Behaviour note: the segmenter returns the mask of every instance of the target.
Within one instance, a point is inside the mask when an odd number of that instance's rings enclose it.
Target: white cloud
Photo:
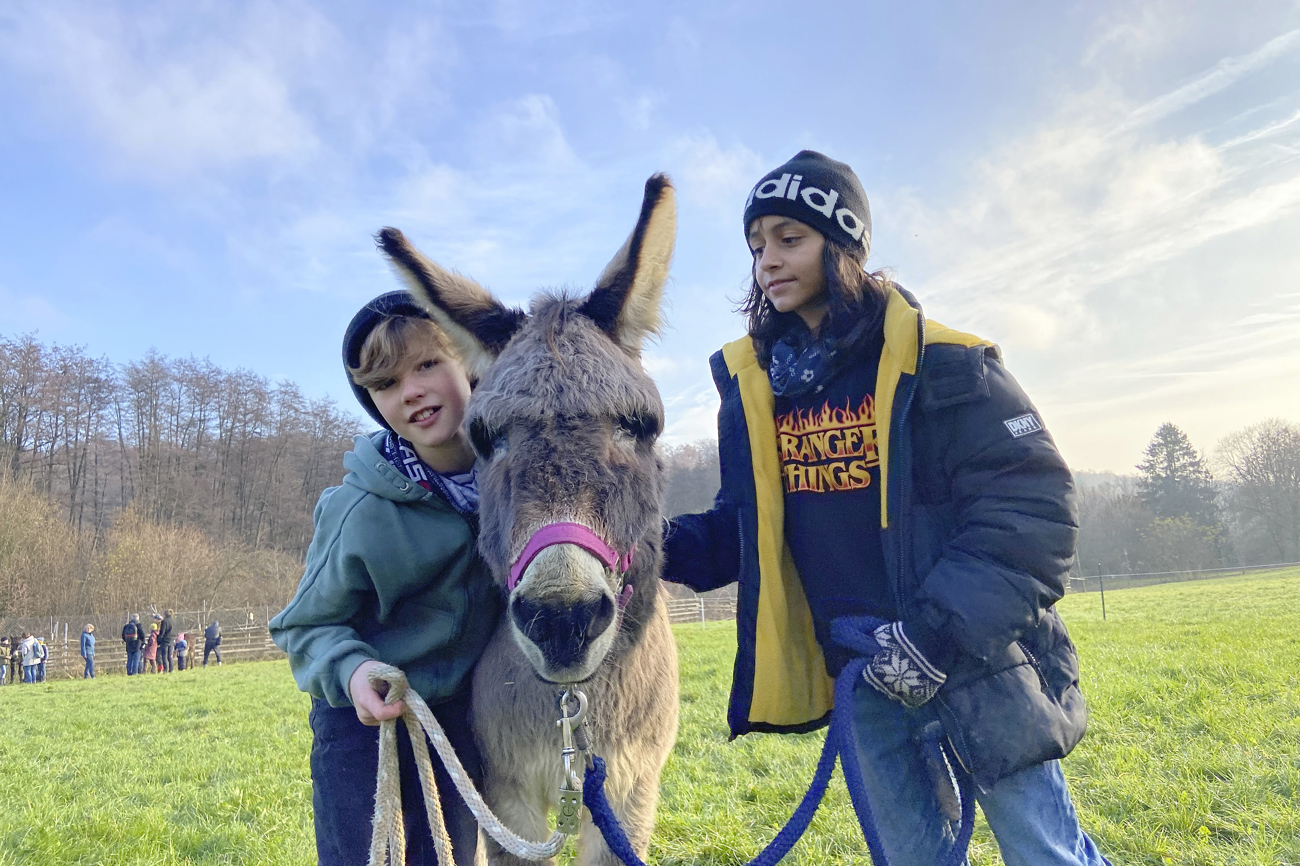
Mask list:
[[[1300,45],[1300,28],[1279,35],[1249,54],[1225,58],[1212,67],[1176,89],[1136,108],[1120,130],[1130,126],[1147,124],[1182,110],[1226,89],[1244,77],[1290,53]]]
[[[1112,82],[1059,98],[1057,112],[991,151],[972,170],[967,189],[941,210],[904,191],[880,197],[892,219],[903,223],[908,258],[924,264],[906,274],[928,311],[947,324],[975,331],[1003,343],[1010,366],[1057,425],[1054,432],[1077,465],[1125,467],[1119,441],[1135,436],[1137,448],[1166,412],[1209,440],[1280,410],[1281,391],[1256,385],[1270,376],[1293,383],[1300,372],[1300,351],[1294,348],[1295,319],[1277,292],[1300,274],[1300,246],[1285,241],[1300,223],[1300,153],[1278,148],[1300,114],[1300,96],[1273,102],[1266,111],[1235,115],[1218,144],[1196,131],[1223,125],[1202,100],[1300,48],[1300,30],[1238,58],[1229,58],[1163,95],[1135,105]],[[1179,113],[1178,133],[1154,121]]]
[[[704,439],[716,439],[719,398],[711,382],[678,390],[670,395],[661,385],[664,395],[666,418],[666,427],[659,440],[662,445],[673,446],[694,442]]]
[[[733,220],[738,219],[737,202],[742,202],[753,183],[764,173],[764,163],[757,153],[742,145],[725,148],[719,144],[713,134],[708,132],[698,132],[677,137],[668,144],[664,156],[679,181],[678,185],[685,200],[698,207],[722,214]]]
[[[215,182],[219,177],[255,166],[275,182],[290,177],[338,177],[340,162],[364,159],[370,148],[400,145],[391,129],[445,107],[441,86],[458,63],[459,53],[437,17],[376,27],[364,33],[349,32],[307,0],[281,0],[235,4],[120,4],[72,1],[16,3],[0,12],[0,69],[8,68],[36,114],[85,133],[102,148],[94,154],[124,173],[165,184],[174,180]]]
[[[526,94],[499,106],[481,122],[474,134],[475,158],[478,162],[511,165],[517,170],[551,173],[578,169],[579,162],[566,137],[555,100],[548,94]]]
[[[293,105],[290,88],[276,54],[296,46],[302,54],[327,46],[333,35],[321,19],[305,7],[291,30],[285,16],[248,15],[229,43],[211,34],[205,37],[179,33],[180,23],[145,11],[126,14],[105,4],[28,4],[10,16],[9,26],[0,30],[0,59],[32,82],[43,95],[42,110],[85,124],[136,170],[167,174],[267,158],[283,158],[309,151],[318,144],[311,122]]]
[[[643,351],[641,361],[643,368],[653,377],[661,377],[682,371],[682,360],[672,358],[665,355],[649,351]]]
[[[642,132],[651,130],[655,110],[665,101],[662,93],[653,92],[640,94],[634,97],[617,97],[616,101],[619,108],[620,115],[630,128]]]

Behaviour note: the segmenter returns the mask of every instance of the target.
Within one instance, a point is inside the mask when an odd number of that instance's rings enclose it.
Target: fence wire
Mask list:
[[[1167,583],[1193,581],[1244,575],[1252,573],[1300,567],[1300,562],[1162,572],[1094,575],[1070,575],[1066,591],[1071,593],[1126,589]]]
[[[120,636],[130,612],[112,615],[25,617],[0,617],[0,633],[16,640],[25,632],[44,638],[49,649],[46,678],[81,676],[80,635],[87,623],[95,625],[97,672],[122,673],[125,669],[125,648]],[[209,623],[219,621],[222,631],[221,656],[239,661],[280,658],[284,655],[269,638],[268,621],[277,611],[265,606],[184,610],[173,613],[174,634],[187,634],[191,663],[202,662],[204,630]],[[1066,591],[1071,593],[1116,590],[1174,582],[1199,580],[1300,567],[1300,562],[1253,566],[1149,573],[1070,576]],[[736,612],[735,586],[723,590],[668,598],[666,603],[670,622],[677,624],[735,620]],[[137,611],[146,630],[154,614],[163,610],[144,609]]]

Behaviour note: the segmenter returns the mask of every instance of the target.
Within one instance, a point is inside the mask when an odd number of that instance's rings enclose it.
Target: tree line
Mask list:
[[[1239,430],[1224,438],[1211,455],[1202,455],[1175,424],[1165,423],[1154,434],[1134,475],[1076,472],[1080,521],[1076,575],[1086,575],[1199,570],[1225,566],[1300,562],[1300,426],[1274,419]],[[664,450],[668,478],[665,513],[670,515],[708,509],[718,488],[719,471],[716,444],[710,440]]]
[[[275,382],[244,369],[226,370],[205,359],[166,357],[151,351],[143,360],[120,364],[88,355],[83,348],[43,344],[30,334],[0,341],[0,613],[105,612],[152,604],[217,602],[233,604],[283,602],[285,573],[296,583],[312,529],[312,510],[321,491],[341,478],[341,459],[362,423],[328,399],[308,399],[292,381]]]
[[[206,602],[209,606],[280,605],[291,597],[312,532],[312,510],[323,488],[340,482],[342,456],[351,446],[351,436],[370,425],[327,399],[307,399],[293,382],[274,382],[244,369],[225,370],[205,359],[172,359],[151,351],[143,360],[118,365],[76,347],[48,346],[29,335],[0,340],[0,614],[108,613]],[[1080,536],[1078,574],[1184,570],[1300,560],[1300,426],[1273,419],[1232,433],[1209,456],[1199,453],[1173,423],[1160,426],[1132,477],[1079,473]],[[666,473],[665,514],[707,510],[720,485],[716,442],[704,440],[660,450]]]
[[[1112,477],[1102,483],[1083,485],[1079,492],[1080,515],[1079,572],[1086,575],[1195,570],[1226,566],[1300,562],[1300,426],[1273,418],[1231,433],[1208,455],[1198,451],[1179,427],[1166,422],[1155,432],[1133,477]]]

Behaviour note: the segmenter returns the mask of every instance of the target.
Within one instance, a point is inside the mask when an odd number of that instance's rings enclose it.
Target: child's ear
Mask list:
[[[631,235],[598,279],[596,286],[580,310],[595,322],[631,356],[639,357],[644,339],[649,335],[658,333],[660,326],[660,307],[674,249],[676,226],[675,191],[668,176],[658,173],[647,180],[640,216]]]
[[[476,282],[457,273],[445,270],[416,250],[398,229],[385,226],[376,236],[377,243],[415,298],[429,313],[452,342],[464,366],[472,386],[478,381],[526,319],[526,314],[517,309],[507,308]]]

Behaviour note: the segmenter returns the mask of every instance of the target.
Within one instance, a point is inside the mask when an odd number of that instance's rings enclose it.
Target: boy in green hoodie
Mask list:
[[[481,781],[480,760],[467,722],[470,673],[493,632],[501,609],[501,597],[476,549],[478,496],[473,453],[460,426],[472,385],[445,336],[406,292],[390,292],[370,302],[354,317],[344,337],[343,358],[352,389],[367,412],[386,429],[355,439],[355,449],[344,456],[344,483],[323,493],[314,514],[315,531],[304,575],[292,602],[270,622],[271,637],[287,654],[299,688],[311,694],[313,804],[319,862],[323,865],[364,863],[368,859],[376,779],[379,722],[401,715],[402,702],[388,706],[367,680],[368,671],[381,662],[402,668],[412,688],[430,705],[475,783]],[[397,727],[408,864],[433,864],[436,858],[410,745],[403,726]],[[475,821],[437,760],[436,781],[458,865],[473,863],[478,842]]]

